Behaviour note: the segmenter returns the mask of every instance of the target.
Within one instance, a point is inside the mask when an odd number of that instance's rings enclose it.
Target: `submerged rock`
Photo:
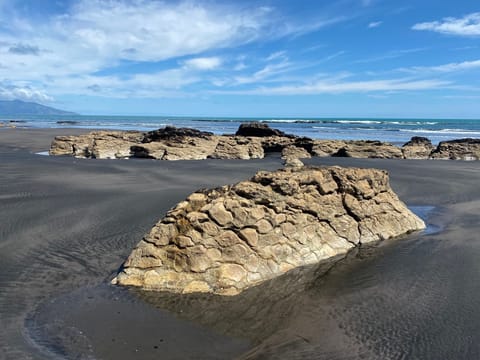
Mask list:
[[[381,170],[332,167],[295,167],[272,172],[261,171],[248,181],[194,193],[169,211],[140,242],[125,262],[122,269],[113,282],[122,285],[136,286],[144,289],[185,293],[196,292],[208,292],[227,295],[234,295],[249,287],[303,265],[312,264],[344,254],[357,245],[393,237],[424,228],[424,223],[415,215],[409,211],[390,188],[387,173]]]

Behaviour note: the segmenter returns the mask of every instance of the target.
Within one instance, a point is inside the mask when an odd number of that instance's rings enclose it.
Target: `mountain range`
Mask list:
[[[15,115],[75,115],[75,113],[66,111],[43,105],[33,102],[27,102],[19,100],[0,100],[0,115],[14,116]]]

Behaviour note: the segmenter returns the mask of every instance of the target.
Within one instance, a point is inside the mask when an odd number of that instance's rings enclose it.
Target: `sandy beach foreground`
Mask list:
[[[262,359],[400,359],[480,359],[480,236],[480,162],[417,160],[387,160],[336,158],[314,158],[304,162],[311,164],[386,168],[390,173],[392,187],[403,201],[424,215],[430,226],[429,231],[359,250],[333,266],[304,269],[244,292],[239,297],[187,296],[134,292],[109,285],[111,279],[136,243],[167,210],[196,189],[226,184],[249,178],[258,170],[272,170],[281,167],[280,157],[252,160],[157,161],[153,160],[95,160],[42,156],[35,153],[47,150],[54,135],[87,132],[79,129],[0,129],[0,359],[225,359],[229,358]]]

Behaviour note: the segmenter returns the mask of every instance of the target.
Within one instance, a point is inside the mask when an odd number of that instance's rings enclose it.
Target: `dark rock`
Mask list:
[[[264,137],[272,136],[293,137],[293,135],[288,135],[283,132],[279,130],[270,128],[267,124],[258,122],[250,122],[248,123],[244,123],[240,125],[235,135],[238,136]]]
[[[403,146],[423,145],[428,145],[433,146],[430,140],[427,138],[426,137],[414,136],[406,143]]]
[[[144,138],[142,142],[147,143],[162,140],[175,140],[179,138],[188,137],[201,138],[206,139],[214,135],[212,133],[190,128],[178,128],[171,126],[165,126],[167,127],[152,131],[146,133]]]

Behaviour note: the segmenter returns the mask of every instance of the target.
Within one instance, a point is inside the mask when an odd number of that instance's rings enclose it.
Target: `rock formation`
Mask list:
[[[309,152],[302,147],[298,147],[293,145],[289,145],[282,150],[281,155],[282,159],[292,158],[293,157],[298,159],[301,158],[311,158],[311,156]]]
[[[136,131],[93,131],[93,132],[76,136],[56,136],[52,143],[50,150],[50,155],[72,155],[79,158],[127,158],[131,156],[131,147],[142,141],[144,137],[144,133]]]
[[[428,159],[435,147],[434,147],[429,139],[425,137],[413,136],[411,140],[404,144],[401,149],[403,153],[404,158],[409,159]]]
[[[480,139],[466,138],[456,140],[440,142],[435,150],[432,152],[431,157],[435,159],[467,160],[480,160]]]
[[[389,159],[394,158],[403,158],[402,151],[397,147],[389,143],[377,141],[372,141],[366,140],[364,141],[352,141],[346,142],[345,146],[338,150],[338,152],[331,155],[337,157],[369,158],[385,158]]]
[[[114,159],[119,158],[146,158],[162,160],[200,160],[209,158],[220,159],[262,159],[266,154],[275,152],[282,153],[283,158],[290,157],[303,158],[313,156],[328,156],[361,158],[416,159],[427,159],[425,158],[475,160],[479,159],[479,139],[462,139],[440,143],[436,150],[427,138],[414,137],[401,148],[385,142],[367,140],[351,141],[313,139],[286,134],[278,130],[269,128],[267,124],[259,123],[249,123],[241,125],[235,135],[218,135],[193,129],[169,127],[149,132],[127,131],[97,131],[77,136],[58,136],[52,141],[50,155],[70,155],[80,158]]]
[[[293,137],[290,135],[288,135],[283,132],[279,130],[270,128],[267,124],[258,122],[250,122],[241,124],[235,135],[238,136],[266,137],[270,136],[289,137]]]
[[[265,280],[273,278],[298,266],[316,263],[346,253],[357,245],[398,236],[424,227],[424,223],[406,208],[390,188],[387,173],[381,170],[331,167],[316,168],[305,167],[285,169],[274,172],[259,172],[251,180],[215,189],[195,192],[168,212],[139,243],[125,262],[122,269],[113,282],[122,285],[138,286],[145,289],[186,293],[195,292],[209,292],[228,295],[234,295]]]
[[[217,144],[213,152],[208,158],[221,159],[258,159],[264,157],[264,151],[261,140],[257,138],[238,136],[220,136]]]

